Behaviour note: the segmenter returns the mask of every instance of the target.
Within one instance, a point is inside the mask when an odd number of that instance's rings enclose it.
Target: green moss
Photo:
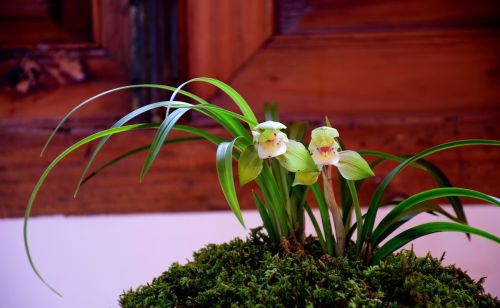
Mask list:
[[[412,251],[404,251],[388,258],[376,266],[366,266],[361,262],[347,258],[333,258],[321,255],[318,242],[311,238],[307,240],[304,250],[284,249],[270,243],[267,237],[254,230],[252,235],[245,241],[238,239],[219,245],[211,244],[195,253],[193,261],[185,265],[175,263],[165,272],[151,283],[140,287],[135,291],[130,290],[120,296],[120,304],[124,307],[216,306],[274,307],[320,307],[324,306],[347,307],[363,306],[370,307],[388,306],[393,307],[435,306],[454,307],[500,307],[498,299],[486,294],[481,286],[482,280],[475,282],[459,269],[453,266],[442,266],[441,261],[430,256],[416,257]]]

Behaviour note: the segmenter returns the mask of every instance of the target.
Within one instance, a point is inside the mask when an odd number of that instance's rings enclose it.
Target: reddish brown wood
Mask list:
[[[34,215],[59,214],[91,214],[181,211],[224,210],[228,208],[218,185],[215,167],[215,145],[199,141],[164,148],[144,182],[139,184],[138,175],[145,157],[144,153],[134,158],[129,158],[94,179],[84,186],[76,200],[72,198],[75,185],[94,146],[87,146],[68,157],[49,177],[41,190],[33,211]],[[458,117],[438,120],[430,118],[422,119],[393,118],[384,125],[379,125],[377,119],[370,121],[362,121],[351,118],[336,118],[341,137],[346,141],[348,147],[355,150],[374,149],[396,154],[414,153],[444,141],[471,137],[482,138],[491,138],[498,135],[497,127],[485,123],[483,116],[471,117]],[[0,217],[22,216],[30,193],[37,179],[53,157],[77,140],[94,131],[92,122],[70,122],[66,133],[58,135],[44,158],[38,158],[39,151],[50,131],[48,127],[43,132],[38,128],[30,131],[30,124],[20,122],[15,126],[3,126],[0,130],[0,198],[1,202]],[[471,147],[465,149],[448,151],[434,156],[430,159],[441,166],[456,186],[477,189],[492,195],[500,195],[498,185],[500,174],[490,171],[500,163],[500,150],[489,147]],[[97,159],[95,167],[131,148],[149,143],[153,136],[152,132],[141,132],[112,137]],[[401,196],[433,187],[433,181],[423,171],[410,170],[397,177],[388,192],[387,197]],[[367,204],[369,194],[381,180],[391,164],[375,170],[377,176],[369,180],[361,192],[363,205]],[[251,199],[250,186],[239,192],[242,208],[254,208]],[[211,128],[210,133],[223,134],[221,129]]]
[[[273,1],[267,0],[248,1],[244,0],[229,0],[201,1],[191,0],[185,2],[185,28],[187,49],[180,52],[187,52],[187,77],[191,78],[203,76],[216,78],[227,81],[232,75],[271,35],[273,28]],[[190,90],[204,97],[213,95],[216,91],[211,87],[194,83]]]
[[[124,80],[131,68],[131,33],[130,8],[130,1],[126,0],[102,1],[100,1],[100,9],[102,21],[101,24],[101,34],[102,46],[108,53],[113,61],[119,65],[122,70]],[[126,80],[127,83],[131,81]]]
[[[444,28],[457,27],[479,27],[498,26],[500,18],[500,2],[493,0],[480,0],[476,1],[460,0],[412,0],[408,1],[386,0],[353,1],[345,0],[279,0],[281,7],[281,28],[284,33],[294,34],[305,33],[385,31],[396,31],[412,29]]]
[[[58,3],[47,1],[32,1],[34,0],[14,1],[3,1],[0,5],[0,28],[4,30],[0,32],[0,48],[33,48],[40,44],[68,43],[72,44],[79,43],[92,43],[92,4],[90,0],[63,1]]]
[[[409,154],[446,141],[467,138],[497,139],[500,95],[499,58],[500,53],[497,2],[483,0],[478,2],[458,1],[296,1],[310,6],[297,6],[298,16],[288,35],[277,35],[265,44],[273,30],[273,1],[197,1],[191,0],[184,3],[183,51],[186,56],[186,77],[209,76],[229,81],[259,112],[266,99],[279,102],[283,120],[295,119],[312,120],[313,125],[321,125],[324,114],[329,116],[349,148],[382,150],[394,154]],[[77,140],[99,129],[110,126],[118,116],[128,111],[128,96],[115,95],[83,109],[56,138],[46,157],[38,159],[39,150],[58,118],[78,102],[96,93],[128,82],[121,72],[127,69],[130,40],[128,1],[95,1],[102,6],[102,44],[115,61],[97,60],[91,62],[94,79],[87,83],[69,86],[27,97],[15,97],[8,93],[0,93],[0,217],[23,216],[27,200],[36,180],[53,157]],[[94,146],[88,146],[71,156],[56,168],[43,186],[33,214],[96,214],[228,209],[218,185],[215,170],[215,147],[205,142],[195,142],[168,147],[163,150],[144,183],[138,185],[138,175],[145,155],[128,159],[88,183],[76,200],[72,198],[74,187]],[[499,149],[488,147],[472,147],[438,154],[431,159],[442,167],[456,186],[477,189],[498,197],[500,175],[490,171],[500,163]],[[147,144],[153,138],[152,131],[113,137],[97,160],[96,166],[137,145]],[[432,181],[422,171],[414,170],[397,177],[387,196],[398,196],[433,187]],[[377,176],[367,181],[360,200],[366,205],[370,191],[381,181],[389,165],[376,170]],[[253,208],[249,187],[240,192],[242,208]],[[224,133],[199,117],[194,117],[193,123],[217,134]],[[195,84],[191,89],[207,98],[215,91]],[[211,101],[229,106],[226,98],[218,96]]]
[[[476,111],[497,110],[500,99],[500,46],[500,31],[461,30],[445,31],[319,35],[303,36],[277,36],[255,54],[233,78],[231,83],[258,111],[266,100],[279,102],[283,113],[295,117],[346,114],[366,114],[381,112],[394,113]],[[224,95],[214,101],[224,102],[225,107],[231,105]]]
[[[52,123],[55,119],[60,118],[79,103],[94,95],[112,88],[124,85],[127,81],[123,77],[123,69],[112,61],[100,58],[91,58],[88,62],[90,74],[90,79],[82,83],[70,84],[48,89],[41,89],[28,95],[17,94],[13,89],[0,91],[0,123],[19,123],[16,125],[40,125],[40,123]],[[79,120],[84,120],[117,118],[130,110],[129,99],[129,92],[123,91],[103,98],[82,108],[78,115]],[[0,66],[0,74],[5,74],[11,63]]]

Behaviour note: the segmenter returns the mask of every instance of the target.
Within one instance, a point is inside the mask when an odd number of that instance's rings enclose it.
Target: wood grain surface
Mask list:
[[[326,114],[333,116],[337,113],[358,113],[387,112],[392,113],[472,111],[498,109],[500,98],[500,30],[445,30],[447,31],[312,35],[286,35],[274,37],[268,44],[258,51],[232,79],[231,83],[258,111],[266,100],[280,103],[281,109],[285,114],[304,116]],[[217,101],[226,101],[226,96],[220,96]]]
[[[198,141],[164,147],[144,183],[139,183],[138,176],[145,157],[145,153],[128,158],[90,181],[82,189],[77,198],[73,200],[73,190],[95,144],[87,146],[68,157],[51,174],[42,188],[33,210],[33,215],[62,214],[88,214],[187,211],[224,210],[228,208],[218,184],[215,167],[215,146],[207,142]],[[30,130],[28,124],[17,128],[2,127],[0,131],[0,201],[0,217],[22,216],[31,191],[39,177],[52,158],[74,142],[95,130],[92,123],[70,122],[62,134],[58,135],[44,158],[39,158],[39,151],[49,133],[49,128],[42,131],[38,128]],[[363,122],[358,119],[337,118],[337,127],[349,148],[357,150],[366,149],[379,150],[402,155],[416,152],[445,141],[472,137],[477,138],[491,138],[498,135],[497,128],[485,123],[480,114],[476,117],[457,117],[439,120],[405,119],[393,119],[393,124],[378,125],[376,121]],[[500,150],[489,147],[471,147],[463,149],[447,151],[433,156],[430,160],[441,166],[456,186],[477,189],[493,195],[499,195],[500,176],[491,169],[500,163]],[[148,144],[153,138],[152,132],[139,132],[114,136],[102,151],[95,163],[95,167],[137,146]],[[400,197],[433,187],[433,180],[420,170],[409,170],[397,177],[387,193],[387,198]],[[388,164],[376,170],[377,176],[368,180],[361,193],[361,201],[366,205],[370,194],[393,164]],[[250,192],[253,187],[249,186],[239,192],[242,208],[253,208]],[[209,128],[212,133],[223,134],[219,128]]]
[[[180,57],[186,57],[185,68],[187,79],[203,76],[224,80],[228,80],[271,35],[273,30],[273,1],[267,0],[256,0],[252,1],[240,0],[225,0],[203,1],[189,0],[184,3],[185,46],[181,53],[187,53]],[[199,84],[192,84],[190,89],[203,97],[212,96],[215,92],[214,88]]]
[[[329,116],[349,148],[356,150],[370,149],[403,155],[415,153],[443,142],[468,138],[500,139],[498,120],[500,113],[500,34],[498,1],[489,0],[473,1],[413,1],[375,0],[359,2],[339,0],[315,0],[201,1],[189,0],[182,3],[180,10],[181,29],[179,60],[183,79],[201,76],[215,77],[228,82],[245,98],[262,119],[262,107],[265,101],[278,102],[284,123],[294,120],[310,121],[313,127],[321,125],[325,115]],[[117,94],[90,105],[66,124],[43,159],[38,157],[41,147],[60,117],[79,102],[101,91],[128,83],[130,37],[128,1],[113,2],[96,0],[104,12],[115,12],[101,15],[98,24],[101,35],[95,39],[112,55],[113,61],[101,58],[90,61],[92,77],[88,83],[71,85],[20,97],[6,91],[0,92],[0,217],[22,216],[30,193],[43,170],[57,154],[78,140],[100,129],[107,128],[130,109],[130,96],[126,93]],[[228,210],[217,182],[215,167],[215,146],[204,142],[190,142],[164,148],[144,182],[139,184],[138,177],[145,155],[129,158],[86,184],[77,199],[73,199],[73,190],[95,144],[87,146],[73,154],[54,170],[41,190],[33,211],[35,215],[62,214],[66,215],[179,211]],[[447,173],[454,185],[479,190],[499,197],[500,175],[492,170],[500,164],[500,150],[490,147],[470,147],[434,155],[431,159]],[[151,131],[114,136],[98,157],[96,166],[136,146],[148,144],[154,138]],[[385,198],[403,196],[433,187],[430,177],[418,170],[409,170],[395,179]],[[212,102],[233,109],[232,102],[212,88],[194,83],[189,89]],[[387,164],[376,170],[376,177],[369,179],[361,192],[361,202],[366,205],[370,194],[393,164]],[[194,113],[189,123],[217,134],[224,133],[211,122]],[[239,190],[242,208],[253,208],[250,196],[252,185]]]

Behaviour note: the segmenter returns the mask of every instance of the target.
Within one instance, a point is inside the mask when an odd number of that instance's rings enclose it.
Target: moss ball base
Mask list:
[[[148,284],[122,294],[119,300],[122,307],[184,307],[188,306],[217,307],[354,307],[358,306],[377,307],[413,307],[417,306],[448,307],[500,307],[498,299],[486,294],[482,286],[483,280],[474,281],[462,270],[454,266],[442,266],[442,259],[437,259],[430,256],[418,257],[411,251],[403,251],[387,258],[376,266],[367,266],[349,255],[343,258],[336,258],[322,255],[318,241],[313,238],[308,238],[302,250],[291,249],[270,243],[269,239],[258,230],[254,230],[246,240],[236,239],[220,245],[211,244],[194,253],[194,260],[184,265],[174,263],[168,270]]]

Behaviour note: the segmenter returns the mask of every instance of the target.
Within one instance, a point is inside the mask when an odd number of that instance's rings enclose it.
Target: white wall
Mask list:
[[[205,213],[69,217],[54,216],[33,218],[30,223],[29,236],[32,254],[39,269],[46,279],[64,295],[63,299],[56,296],[40,282],[30,269],[23,247],[21,219],[0,219],[0,307],[118,307],[118,295],[124,290],[150,281],[175,261],[184,262],[191,257],[193,251],[211,242],[221,243],[237,236],[244,237],[248,233],[241,228],[233,214],[228,212]],[[443,233],[428,236],[414,242],[414,250],[421,256],[429,250],[438,257],[446,250],[445,264],[455,263],[467,271],[475,279],[488,275],[485,285],[486,290],[500,297],[500,269],[497,264],[500,259],[500,245],[474,236],[470,243],[462,233]],[[499,211],[493,206],[472,206],[466,209],[471,224],[500,236]],[[261,223],[256,211],[248,211],[243,213],[247,226],[254,227]],[[424,214],[414,221],[435,220],[432,216]]]

